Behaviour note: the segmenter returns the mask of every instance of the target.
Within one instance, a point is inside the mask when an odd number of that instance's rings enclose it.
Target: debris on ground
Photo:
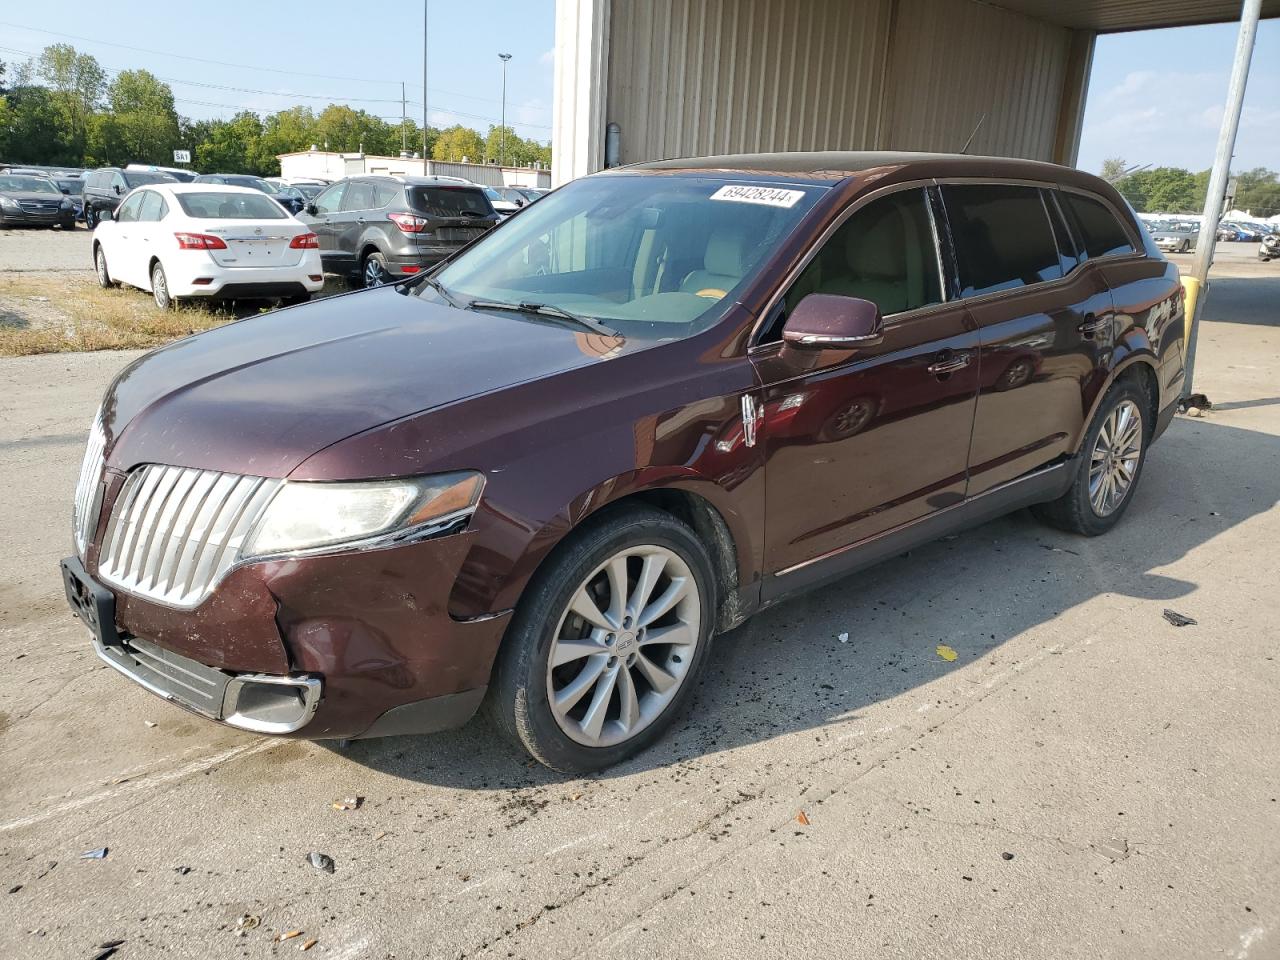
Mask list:
[[[936,648],[936,655],[948,662],[954,662],[958,656],[957,652],[950,646],[943,644],[939,644]]]
[[[388,835],[388,831],[381,831],[372,839],[375,841],[379,841],[383,839]]]
[[[308,856],[308,862],[314,867],[332,875],[335,870],[335,862],[329,855],[319,852],[312,851]]]
[[[805,812],[801,810],[796,817],[796,822],[803,826],[810,826],[810,821]]]
[[[845,632],[839,634],[838,638],[841,643],[849,643],[849,633]]]
[[[1002,859],[1006,861],[1010,861],[1014,859],[1015,855],[1011,852],[1006,851],[1002,853]]]
[[[261,921],[259,917],[255,915],[244,914],[237,921],[237,927],[242,930],[246,931],[255,929],[260,925]]]
[[[105,859],[109,851],[109,847],[103,847],[83,852],[80,856],[80,859]]]
[[[282,933],[277,937],[277,941],[280,942],[295,938],[302,935],[304,931],[300,929],[296,929]]]
[[[93,960],[107,960],[116,954],[120,944],[123,944],[124,941],[119,941],[113,946],[99,948],[99,952],[94,955]]]
[[[149,720],[145,720],[144,723],[148,728],[154,728],[158,725],[157,722]]]
[[[1197,625],[1198,621],[1167,608],[1163,612],[1163,618],[1175,627],[1182,627],[1192,625]]]
[[[1091,845],[1094,850],[1114,862],[1127,859],[1131,851],[1127,840],[1122,838],[1112,838]]]
[[[192,868],[186,865],[182,865],[174,868],[174,872],[180,875],[184,876],[190,873]]]
[[[318,943],[318,938],[311,938],[301,945],[300,950],[304,952],[309,950]]]
[[[360,796],[342,798],[341,800],[335,800],[332,804],[333,809],[340,811],[358,810],[364,801],[364,797]]]

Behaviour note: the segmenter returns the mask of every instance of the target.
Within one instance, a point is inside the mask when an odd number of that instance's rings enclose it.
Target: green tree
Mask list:
[[[1147,209],[1158,212],[1179,213],[1190,213],[1199,212],[1203,206],[1203,194],[1197,196],[1195,176],[1188,171],[1180,168],[1159,167],[1147,172],[1148,186]]]
[[[1267,218],[1280,213],[1280,176],[1274,171],[1264,168],[1256,168],[1236,175],[1236,193],[1235,206],[1240,209],[1249,211],[1254,217]]]
[[[181,145],[180,125],[171,88],[146,70],[122,71],[107,89],[108,111],[93,116],[90,121],[88,141],[86,147],[86,162],[93,164],[118,164],[132,162],[171,164],[173,149]]]
[[[263,125],[262,148],[264,154],[269,153],[273,159],[279,154],[307,150],[318,138],[317,118],[311,108],[304,106],[296,106],[265,117]]]
[[[437,161],[460,162],[466,160],[476,163],[483,162],[485,146],[480,134],[474,130],[459,124],[439,131],[431,150],[431,157]]]
[[[202,171],[212,173],[246,173],[258,175],[271,175],[278,172],[278,163],[264,163],[261,148],[263,125],[261,118],[253,111],[242,111],[228,121],[212,121],[196,149],[195,166]]]
[[[384,155],[397,155],[400,148],[400,135],[398,126],[393,128],[383,120],[364,111],[338,104],[331,104],[319,114],[316,123],[316,134],[322,145],[327,144],[327,149],[342,152],[356,152],[363,147],[364,153]]]
[[[45,48],[36,62],[35,69],[36,75],[45,81],[59,109],[64,129],[60,138],[82,154],[86,143],[89,119],[101,101],[106,85],[106,73],[93,55],[78,52],[70,44],[55,44]]]
[[[63,107],[49,90],[40,86],[16,86],[9,89],[5,97],[7,118],[2,136],[8,140],[5,158],[33,164],[79,164],[83,156],[83,146],[68,141],[69,132],[64,122]]]

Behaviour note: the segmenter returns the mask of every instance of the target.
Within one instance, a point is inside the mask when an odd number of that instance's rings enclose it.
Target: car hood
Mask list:
[[[308,457],[335,442],[399,418],[611,358],[645,345],[583,332],[572,325],[514,313],[489,313],[457,309],[389,287],[340,296],[232,323],[156,350],[126,368],[107,392],[102,413],[111,466],[124,471],[142,463],[162,463],[273,477],[285,477]]]
[[[0,195],[16,200],[40,200],[53,201],[60,204],[63,199],[70,199],[65,195],[60,193],[54,194],[36,191],[0,191]]]

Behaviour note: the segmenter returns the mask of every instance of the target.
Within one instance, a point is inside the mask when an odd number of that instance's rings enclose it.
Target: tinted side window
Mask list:
[[[1064,191],[1059,194],[1075,223],[1077,234],[1081,237],[1088,257],[1095,257],[1132,252],[1134,248],[1127,234],[1113,213],[1101,202],[1079,194]]]
[[[855,297],[875,302],[885,316],[943,302],[937,255],[924,190],[906,190],[874,201],[859,210],[840,226],[801,274],[785,297],[785,313],[789,314],[805,295],[821,293]],[[784,316],[767,339],[778,339]]]
[[[159,220],[162,215],[163,200],[159,194],[154,191],[145,191],[142,195],[142,200],[137,219],[143,222],[154,222]]]
[[[314,202],[315,207],[318,214],[330,214],[338,211],[348,185],[345,181],[337,184],[317,196]]]
[[[1048,218],[1036,187],[973,184],[967,185],[943,186],[943,194],[956,250],[962,297],[971,297],[1059,278],[1063,274]]]
[[[118,187],[121,193],[128,191],[128,186],[123,176],[119,173],[112,174],[111,185],[113,188]]]
[[[116,222],[132,222],[138,220],[140,208],[143,198],[143,194],[134,194],[127,199],[118,209],[115,216]]]
[[[1075,243],[1067,226],[1062,212],[1054,195],[1055,191],[1041,190],[1041,197],[1049,217],[1062,268],[1064,274],[1070,273],[1082,261],[1078,255]]]
[[[391,202],[400,192],[400,185],[392,183],[379,183],[375,184],[374,206],[378,208],[384,207]]]
[[[346,199],[341,208],[345,211],[367,210],[374,207],[374,183],[367,181],[352,181],[346,193]]]

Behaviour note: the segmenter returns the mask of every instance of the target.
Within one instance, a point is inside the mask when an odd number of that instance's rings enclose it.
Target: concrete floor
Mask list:
[[[1128,517],[1110,536],[1090,541],[1052,532],[1020,512],[775,609],[720,640],[690,716],[651,752],[598,778],[565,779],[529,764],[479,723],[439,737],[357,743],[345,752],[309,743],[280,743],[223,729],[166,705],[99,664],[82,629],[64,610],[55,562],[69,550],[69,504],[85,433],[102,388],[128,357],[102,354],[0,360],[0,770],[0,957],[96,957],[98,944],[123,938],[117,957],[284,957],[315,936],[314,957],[713,957],[1250,958],[1280,957],[1280,558],[1280,266],[1239,261],[1211,291],[1196,384],[1216,402],[1207,419],[1179,418],[1152,452]],[[335,858],[331,876],[305,862],[310,850]],[[366,799],[357,811],[335,812],[332,801],[356,794]],[[1175,629],[1161,617],[1168,607],[1200,623]],[[953,664],[935,655],[940,642],[959,651]],[[107,846],[106,860],[80,860],[82,851]]]

